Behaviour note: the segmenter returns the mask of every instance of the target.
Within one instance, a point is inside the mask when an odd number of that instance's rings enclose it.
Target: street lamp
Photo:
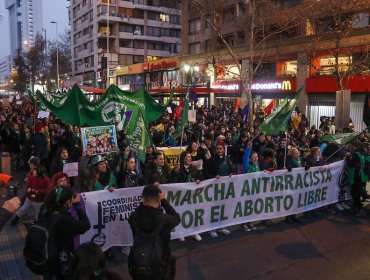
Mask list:
[[[49,23],[55,24],[56,28],[56,55],[57,77],[57,89],[59,89],[59,55],[58,38],[58,25],[56,21],[52,21]]]

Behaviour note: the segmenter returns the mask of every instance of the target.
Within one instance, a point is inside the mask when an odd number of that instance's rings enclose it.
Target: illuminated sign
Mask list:
[[[172,68],[176,68],[177,66],[177,62],[176,60],[174,61],[164,61],[156,63],[157,62],[149,63],[144,63],[143,66],[143,70],[146,71],[153,71],[165,69]]]
[[[279,90],[288,91],[292,89],[292,86],[290,81],[289,80],[285,80],[281,82],[262,83],[253,83],[251,88],[253,89],[251,90]]]
[[[239,84],[214,84],[210,87],[214,89],[219,89],[229,91],[235,91],[239,90]]]

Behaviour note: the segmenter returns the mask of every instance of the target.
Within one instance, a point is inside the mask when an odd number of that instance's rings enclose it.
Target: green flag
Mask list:
[[[327,134],[323,135],[320,139],[321,141],[333,143],[338,144],[345,145],[350,143],[361,134],[364,132],[362,131],[363,132],[344,133],[340,134],[336,134],[332,135],[333,134]]]
[[[126,135],[126,137],[129,143],[129,145],[136,153],[139,159],[143,162],[145,162],[146,149],[147,147],[152,145],[152,140],[148,132],[147,127],[145,121],[141,112],[138,113],[135,122],[134,120],[135,125],[135,129],[131,133]]]
[[[259,127],[260,131],[264,133],[264,134],[277,135],[281,132],[287,130],[288,124],[291,117],[292,112],[295,108],[296,103],[299,97],[301,90],[302,89],[300,89],[293,99],[291,99],[274,114],[271,118],[266,118],[269,120],[263,122]]]
[[[189,87],[188,87],[184,102],[184,107],[182,110],[180,118],[177,123],[173,137],[175,139],[182,136],[182,132],[185,127],[187,127],[188,123],[188,118],[189,100]]]
[[[266,117],[261,125],[261,126],[263,125],[264,126],[271,121],[278,112],[288,103],[288,99],[286,97],[277,108],[272,112],[271,113],[270,115]]]

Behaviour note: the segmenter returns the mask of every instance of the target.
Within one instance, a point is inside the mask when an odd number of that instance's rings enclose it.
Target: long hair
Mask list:
[[[94,243],[90,242],[81,245],[76,251],[76,267],[72,277],[73,280],[82,280],[99,279],[99,277],[102,273],[105,267],[106,263],[104,254],[100,247]]]
[[[47,213],[50,214],[63,208],[66,202],[72,199],[74,192],[71,187],[61,187],[54,190],[50,191],[47,195],[45,199],[44,206]]]
[[[61,178],[66,177],[68,185],[69,187],[70,185],[70,181],[68,175],[62,172],[58,172],[56,173],[52,176],[51,181],[52,181],[51,188],[55,188],[57,187],[57,183]]]

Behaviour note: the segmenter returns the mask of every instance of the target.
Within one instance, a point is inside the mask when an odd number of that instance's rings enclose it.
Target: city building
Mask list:
[[[5,7],[8,11],[9,15],[10,39],[11,56],[13,60],[16,55],[18,49],[27,50],[34,44],[36,37],[37,33],[43,34],[42,11],[42,1],[38,0],[5,0]]]
[[[69,11],[71,30],[72,69],[71,78],[77,82],[92,86],[106,87],[108,78],[110,83],[117,83],[120,87],[125,88],[127,78],[123,72],[126,66],[137,63],[143,63],[181,54],[181,15],[177,1],[139,0],[128,1],[116,0],[71,0]]]
[[[210,84],[209,96],[210,104],[218,104],[220,100],[224,102],[233,102],[240,98],[245,101],[246,91],[250,90],[256,109],[285,98],[294,96],[295,92],[302,88],[302,92],[298,104],[301,112],[306,113],[312,124],[319,125],[321,116],[335,116],[339,128],[344,128],[350,117],[358,128],[363,128],[362,111],[365,92],[370,89],[370,22],[369,18],[370,4],[368,0],[357,1],[345,0],[271,0],[255,1],[233,0],[226,1],[216,0],[183,0],[182,5],[182,55],[180,68],[183,72],[184,65],[196,66],[199,71],[191,76],[202,74]],[[191,86],[198,91],[197,78]],[[225,41],[231,50],[232,54],[226,47]]]
[[[8,56],[1,57],[0,60],[0,83],[4,83],[7,82],[11,74],[12,66],[12,60],[10,55],[6,55]]]

